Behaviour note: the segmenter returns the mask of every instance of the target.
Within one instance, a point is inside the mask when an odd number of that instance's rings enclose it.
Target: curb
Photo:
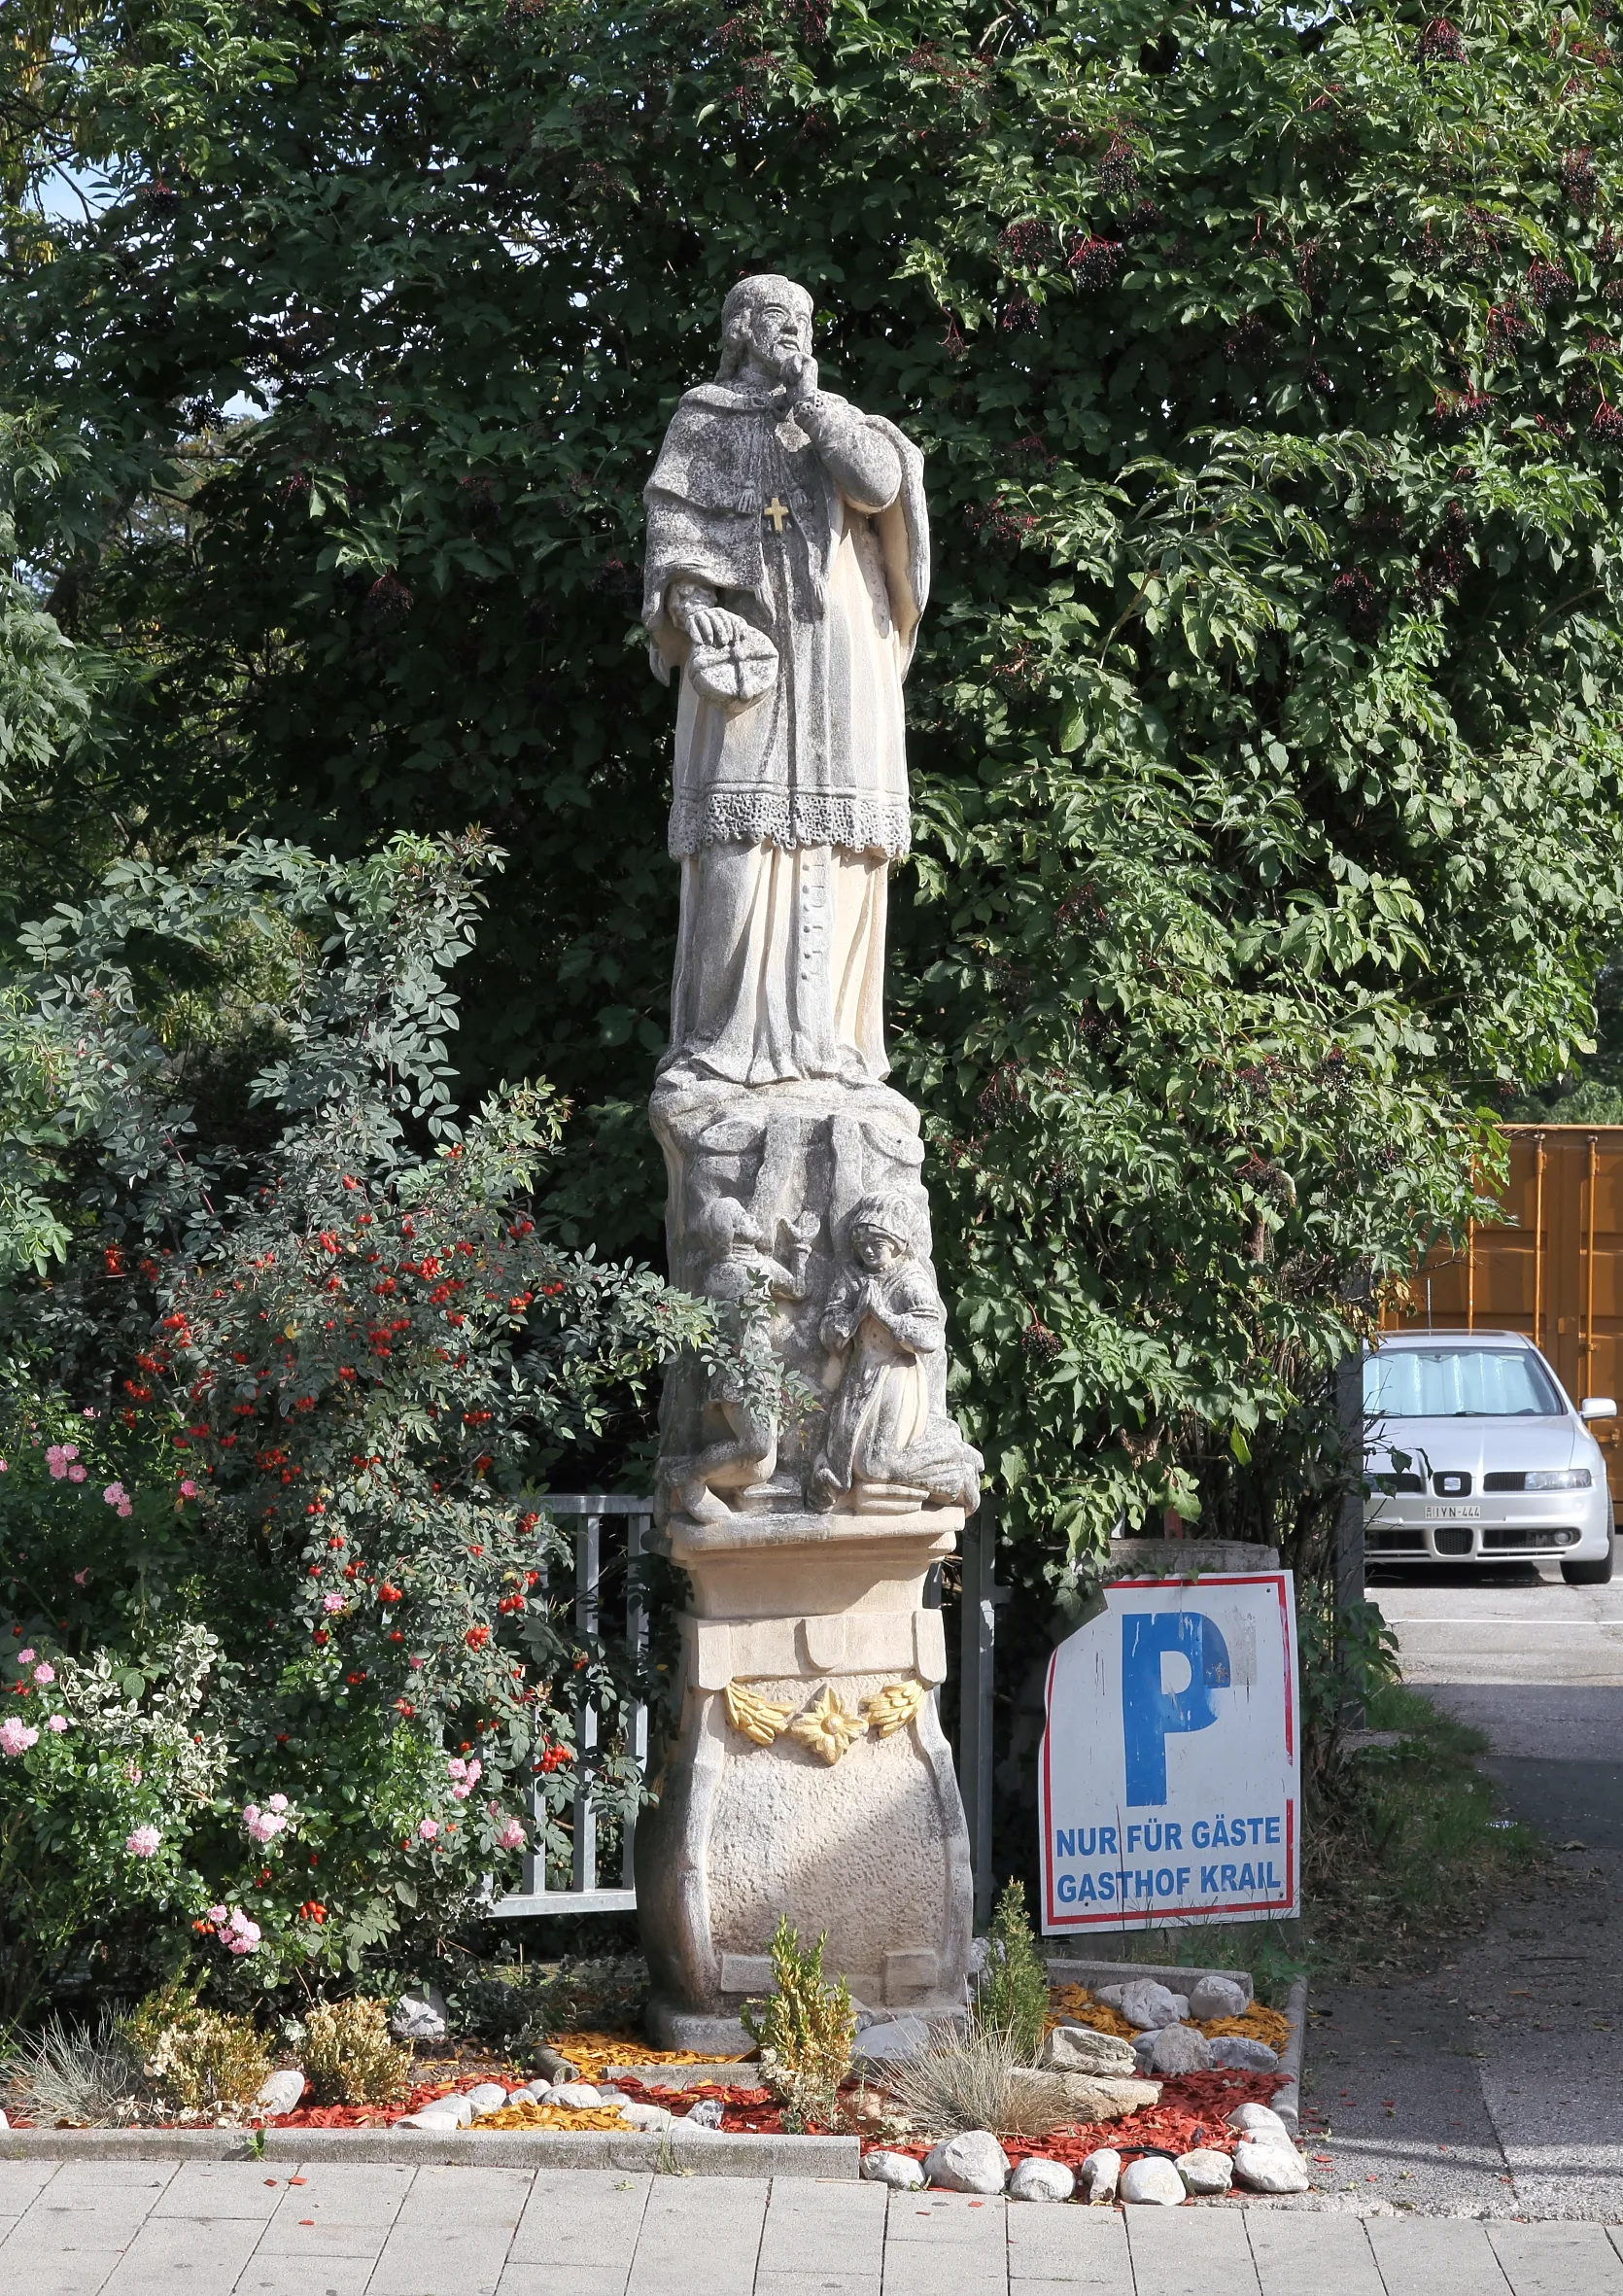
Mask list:
[[[1285,2010],[1290,2030],[1280,2060],[1280,2070],[1287,2077],[1286,2085],[1274,2097],[1271,2107],[1294,2133],[1297,2130],[1299,2114],[1299,2096],[1307,2025],[1308,1978],[1304,1975],[1295,1981],[1288,1996]]]
[[[0,2159],[358,2162],[378,2165],[443,2165],[660,2172],[688,2175],[731,2175],[859,2180],[860,2141],[854,2137],[792,2137],[718,2132],[681,2134],[501,2130],[438,2133],[391,2129],[333,2130],[266,2128],[259,2144],[243,2130],[17,2130],[0,2133]]]

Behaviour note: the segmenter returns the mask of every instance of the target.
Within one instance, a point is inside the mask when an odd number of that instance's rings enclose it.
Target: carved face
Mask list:
[[[873,1271],[881,1271],[894,1265],[904,1257],[903,1247],[896,1239],[877,1230],[862,1228],[853,1233],[852,1243],[856,1257],[863,1266]]]
[[[801,363],[810,357],[812,346],[812,326],[810,314],[802,306],[776,299],[757,304],[749,313],[749,343],[757,361],[773,374],[786,380],[797,374]]]

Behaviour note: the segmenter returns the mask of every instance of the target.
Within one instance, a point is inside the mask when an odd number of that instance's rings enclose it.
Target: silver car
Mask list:
[[[1575,1409],[1538,1349],[1521,1334],[1476,1331],[1384,1334],[1364,1359],[1366,1490],[1365,1549],[1369,1561],[1489,1561],[1557,1558],[1570,1584],[1601,1584],[1611,1579],[1613,1519],[1604,1455],[1584,1422],[1616,1416],[1610,1398],[1587,1398]]]

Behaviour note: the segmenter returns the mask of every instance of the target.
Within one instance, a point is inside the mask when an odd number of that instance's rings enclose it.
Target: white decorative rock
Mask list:
[[[9,2119],[3,2110],[0,2110],[0,2131],[9,2131],[10,2127]]]
[[[471,2087],[465,2095],[473,2116],[479,2119],[503,2108],[508,2101],[508,2091],[501,2083],[484,2082]]]
[[[1120,2010],[1125,1986],[1118,1983],[1092,1989],[1092,1998],[1097,2001],[1107,2006]]]
[[[852,2046],[853,2062],[890,2063],[909,2059],[925,2051],[930,2046],[930,2029],[923,2020],[915,2017],[901,2017],[872,2024],[857,2035]]]
[[[594,2084],[584,2081],[572,2081],[559,2085],[549,2093],[548,2103],[572,2109],[590,2109],[598,2106],[602,2101],[600,2091]]]
[[[1010,2163],[995,2136],[988,2131],[979,2130],[957,2135],[934,2146],[925,2159],[924,2172],[930,2183],[946,2189],[982,2195],[1002,2194],[1010,2173]]]
[[[1186,2023],[1191,2015],[1189,1997],[1174,1991],[1171,1996],[1177,2021]]]
[[[1183,2180],[1172,2161],[1153,2156],[1136,2159],[1128,2164],[1120,2178],[1120,2195],[1124,2204],[1174,2207],[1183,2206],[1187,2196]]]
[[[272,2071],[262,2085],[255,2101],[256,2105],[270,2114],[279,2115],[296,2109],[306,2085],[306,2076],[300,2069],[289,2068]]]
[[[863,2154],[861,2161],[861,2174],[863,2178],[881,2182],[894,2190],[917,2190],[925,2184],[925,2174],[922,2165],[912,2156],[888,2150],[874,2150]]]
[[[1121,2153],[1112,2148],[1097,2149],[1084,2159],[1079,2172],[1079,2181],[1086,2196],[1093,2204],[1109,2203],[1115,2199],[1122,2165]]]
[[[620,2118],[630,2127],[646,2132],[662,2131],[670,2127],[673,2117],[670,2109],[657,2105],[627,2101],[620,2105]]]
[[[1199,1978],[1190,1992],[1190,2014],[1201,2021],[1241,2016],[1250,2005],[1249,1990],[1233,1978],[1213,1972]]]
[[[1111,2075],[1131,2075],[1136,2068],[1133,2045],[1122,2036],[1105,2034],[1088,2026],[1061,2025],[1053,2029],[1045,2039],[1040,2063],[1045,2070]]]
[[[436,2041],[446,2039],[449,2029],[449,2012],[443,1995],[432,1986],[400,1996],[391,2016],[390,2031],[397,2041]]]
[[[1294,2146],[1267,2141],[1246,2140],[1237,2146],[1233,2159],[1233,2172],[1239,2181],[1251,2189],[1269,2194],[1290,2194],[1308,2191],[1310,2181],[1306,2168]]]
[[[1227,2116],[1227,2126],[1255,2142],[1271,2142],[1295,2149],[1292,2134],[1280,2116],[1269,2107],[1257,2103],[1249,2102],[1242,2105]]]
[[[404,2117],[397,2126],[441,2133],[453,2131],[468,2124],[473,2117],[462,2098],[447,2098],[433,2101],[415,2113]]]
[[[1233,2171],[1231,2159],[1227,2154],[1213,2149],[1199,2148],[1180,2156],[1174,2164],[1188,2193],[1193,2196],[1207,2197],[1224,2194],[1230,2189]]]
[[[1019,2200],[1042,2202],[1062,2202],[1071,2199],[1075,2188],[1075,2178],[1072,2171],[1062,2163],[1045,2158],[1029,2157],[1019,2162],[1009,2179],[1008,2190],[1010,2197]]]
[[[684,2117],[684,2125],[696,2129],[719,2130],[722,2122],[724,2109],[720,2100],[705,2099],[695,2103]]]
[[[1206,2037],[1191,2026],[1177,2024],[1162,2028],[1157,2035],[1151,2057],[1151,2069],[1157,2076],[1174,2077],[1180,2074],[1205,2071],[1211,2069],[1211,2053]]]
[[[1141,2030],[1157,2030],[1179,2022],[1177,1999],[1166,1986],[1153,1980],[1141,1979],[1122,1986],[1120,2006],[1121,2013],[1130,2023]]]
[[[1217,2069],[1250,2071],[1274,2071],[1280,2063],[1276,2052],[1264,2042],[1250,2036],[1236,2035],[1219,2035],[1208,2041],[1212,2066]]]

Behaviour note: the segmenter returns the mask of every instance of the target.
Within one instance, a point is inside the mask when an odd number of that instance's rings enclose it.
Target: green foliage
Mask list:
[[[352,1996],[317,2004],[307,2017],[301,2050],[303,2066],[316,2102],[330,2104],[393,2104],[403,2098],[410,2084],[411,2052],[392,2042],[388,2030],[389,2004],[385,2000]]]
[[[478,845],[404,840],[356,865],[323,864],[294,848],[255,846],[182,874],[125,864],[86,909],[58,913],[25,936],[33,964],[0,985],[5,1025],[36,1060],[35,1117],[8,1120],[0,1144],[59,1226],[61,1259],[0,1291],[14,1357],[0,1387],[0,1501],[6,1532],[0,1604],[13,1667],[0,1744],[0,1959],[7,2009],[20,2010],[86,1956],[104,1982],[134,1985],[195,1955],[225,1993],[424,1957],[519,1852],[568,1857],[577,1694],[587,1685],[611,1718],[592,1769],[604,1808],[627,1807],[641,1789],[612,1718],[633,1687],[624,1651],[576,1633],[543,1574],[568,1548],[534,1494],[563,1456],[640,1413],[647,1382],[681,1344],[715,1345],[708,1312],[642,1271],[566,1252],[540,1236],[529,1206],[558,1115],[544,1086],[500,1091],[465,1125],[448,1098],[446,1038],[456,1015],[445,973],[468,946],[487,855]],[[271,1058],[251,1088],[258,1129],[206,1138],[181,1092],[206,1065],[193,1036],[166,1046],[146,983],[171,1010],[174,981],[154,947],[234,966],[239,933],[259,922],[286,959]]]
[[[1218,1531],[1277,1534],[1309,1568],[1324,1541],[1328,1377],[1358,1299],[1468,1207],[1476,1098],[1561,1072],[1589,1032],[1589,975],[1619,908],[1620,139],[1609,17],[1478,0],[1441,33],[1404,0],[1328,10],[1061,6],[1021,17],[964,0],[588,7],[583,0],[350,0],[309,16],[240,0],[105,0],[11,60],[37,167],[65,155],[107,170],[112,195],[92,219],[17,235],[0,299],[15,403],[52,405],[57,472],[19,499],[20,535],[65,630],[119,665],[102,706],[121,789],[113,834],[168,849],[224,820],[362,848],[381,831],[495,822],[517,856],[470,981],[475,1080],[543,1068],[582,1110],[542,1211],[554,1234],[612,1251],[652,1235],[660,1175],[637,1108],[664,1030],[675,892],[661,848],[670,698],[643,674],[635,607],[640,487],[676,393],[710,370],[720,295],[742,267],[788,267],[816,295],[825,381],[905,423],[926,446],[938,578],[910,689],[919,853],[892,907],[901,1079],[923,1100],[963,1410],[1014,1530],[1048,1553],[1169,1505]]]
[[[1034,2066],[1041,2050],[1049,2005],[1047,1971],[1033,1937],[1025,1906],[1023,1886],[1018,1880],[1008,1882],[1000,1893],[988,1930],[986,1959],[977,1984],[974,2015],[979,2026],[1007,2035],[1019,2062]]]
[[[144,2077],[166,2106],[187,2110],[252,2105],[273,2067],[272,2056],[252,2016],[224,2013],[200,2007],[190,1987],[172,1983],[145,1999],[128,2019],[125,2031],[140,2056]]]
[[[764,2077],[803,2125],[812,2122],[826,2130],[837,2125],[839,2089],[849,2073],[857,2019],[845,1977],[831,1986],[822,1974],[826,1933],[803,1950],[796,1931],[781,1915],[769,1947],[774,1982],[773,1994],[762,2003],[747,2003],[741,2013],[744,2028],[758,2048]]]

